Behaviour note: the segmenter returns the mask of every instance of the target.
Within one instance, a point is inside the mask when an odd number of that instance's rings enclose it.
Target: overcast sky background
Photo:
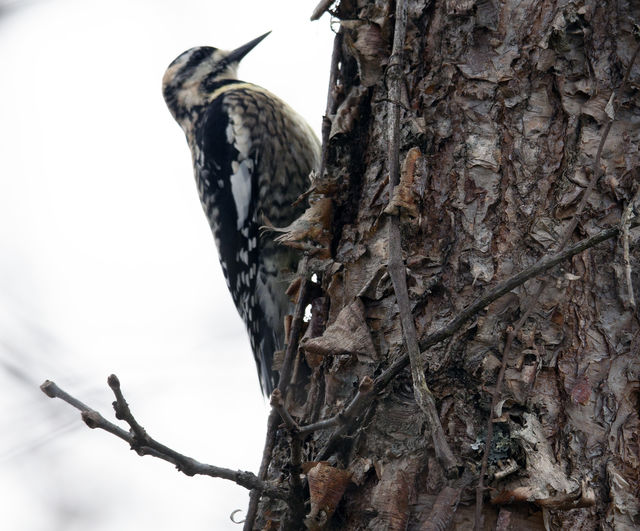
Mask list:
[[[134,414],[156,439],[206,463],[257,471],[267,415],[245,331],[225,286],[209,229],[198,201],[188,148],[183,134],[166,109],[159,89],[164,68],[182,51],[199,44],[232,49],[270,30],[274,32],[241,63],[240,78],[266,87],[293,105],[319,133],[325,103],[332,39],[328,16],[313,24],[307,20],[317,0],[159,1],[36,0],[0,2],[0,491],[3,530],[238,530],[228,517],[234,509],[246,510],[247,491],[220,479],[184,477],[164,462],[132,453],[123,442],[106,433],[87,429],[71,406],[46,398],[37,388],[47,377],[113,421],[107,375],[117,373]]]

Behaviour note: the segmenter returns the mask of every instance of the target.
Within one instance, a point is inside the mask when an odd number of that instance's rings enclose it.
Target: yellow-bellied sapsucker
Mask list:
[[[237,68],[240,60],[264,38],[266,34],[232,51],[221,50],[211,47],[197,47],[185,51],[170,64],[163,77],[163,95],[169,110],[184,131],[191,151],[198,192],[214,236],[225,278],[235,304],[247,327],[263,392],[270,393],[277,381],[272,366],[274,352],[284,344],[284,318],[290,304],[285,293],[287,285],[284,273],[296,269],[297,257],[293,251],[275,244],[272,238],[259,234],[259,227],[267,221],[275,226],[286,226],[304,211],[304,205],[291,205],[308,188],[310,172],[318,166],[320,149],[318,139],[305,121],[285,103],[262,87],[237,80]]]

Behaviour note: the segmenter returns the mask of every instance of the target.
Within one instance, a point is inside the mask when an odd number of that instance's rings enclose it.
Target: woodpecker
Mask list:
[[[262,87],[241,81],[236,77],[239,63],[269,32],[232,51],[222,50],[211,47],[196,47],[183,52],[168,67],[163,78],[163,96],[172,115],[184,131],[191,152],[198,193],[214,237],[225,279],[236,307],[246,326],[256,363],[263,393],[271,394],[278,378],[272,367],[274,352],[284,345],[284,317],[289,310],[290,303],[285,293],[288,273],[295,271],[298,259],[294,251],[276,244],[268,234],[260,234],[260,227],[267,222],[275,226],[286,226],[304,212],[304,204],[292,205],[297,198],[308,189],[310,172],[319,166],[320,145],[316,136],[305,120],[280,99]]]

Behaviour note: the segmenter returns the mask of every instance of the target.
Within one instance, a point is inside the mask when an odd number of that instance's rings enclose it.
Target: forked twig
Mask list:
[[[140,456],[149,455],[170,462],[181,472],[189,476],[202,475],[229,480],[247,489],[256,489],[266,496],[283,500],[288,502],[290,495],[287,489],[276,487],[258,479],[253,473],[245,471],[238,471],[206,464],[184,455],[151,438],[146,431],[134,418],[120,388],[120,383],[116,375],[110,375],[108,382],[116,397],[114,404],[117,417],[123,419],[129,424],[131,431],[127,431],[105,419],[99,412],[86,405],[59,387],[53,381],[47,380],[40,386],[42,391],[51,398],[58,398],[69,404],[80,411],[83,420],[91,429],[98,428],[104,430],[127,442]]]

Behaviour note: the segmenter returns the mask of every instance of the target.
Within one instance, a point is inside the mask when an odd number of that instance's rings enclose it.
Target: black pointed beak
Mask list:
[[[272,32],[270,31],[261,36],[233,50],[226,58],[229,63],[238,62],[242,59],[256,46],[265,38]]]

